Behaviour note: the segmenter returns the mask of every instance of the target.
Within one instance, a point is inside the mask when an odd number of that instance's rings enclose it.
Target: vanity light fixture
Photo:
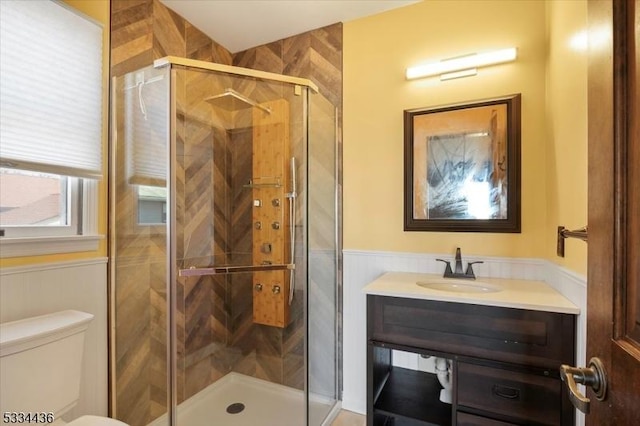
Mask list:
[[[517,49],[514,47],[489,52],[472,54],[443,60],[438,62],[428,63],[407,68],[406,73],[406,77],[408,80],[436,75],[440,75],[441,80],[444,80],[469,76],[477,74],[477,68],[497,64],[514,61],[517,56]]]

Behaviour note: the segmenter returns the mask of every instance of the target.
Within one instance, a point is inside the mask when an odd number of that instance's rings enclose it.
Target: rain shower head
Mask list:
[[[263,106],[234,90],[228,87],[223,93],[206,98],[205,100],[216,106],[217,106],[229,111],[235,111],[252,107],[258,108],[268,113],[271,113],[271,108]]]

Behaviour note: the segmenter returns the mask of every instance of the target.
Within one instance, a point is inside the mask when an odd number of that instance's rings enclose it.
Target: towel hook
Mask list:
[[[558,226],[557,231],[557,255],[560,257],[565,257],[565,238],[576,238],[581,240],[587,242],[588,237],[588,233],[587,226],[576,230],[568,230],[563,226]]]

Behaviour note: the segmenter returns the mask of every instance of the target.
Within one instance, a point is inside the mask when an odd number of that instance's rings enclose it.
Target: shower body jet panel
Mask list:
[[[290,123],[289,118],[290,104],[285,98],[261,103],[262,108],[253,108],[252,113],[252,183],[253,199],[281,200],[286,195],[284,186],[279,183],[288,181],[289,176],[288,159],[290,155]],[[284,264],[288,259],[290,241],[290,229],[280,225],[289,222],[290,210],[286,211],[281,202],[259,207],[253,206],[252,251],[254,264]],[[253,323],[283,328],[288,326],[291,318],[288,300],[290,291],[286,270],[257,272],[253,274]],[[257,222],[263,226],[256,227]],[[271,249],[264,250],[265,245]]]

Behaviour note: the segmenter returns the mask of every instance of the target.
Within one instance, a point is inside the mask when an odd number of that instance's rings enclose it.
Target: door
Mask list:
[[[588,221],[589,241],[588,265],[587,358],[596,357],[602,360],[608,384],[603,401],[598,401],[593,389],[587,389],[586,397],[591,399],[590,414],[586,416],[586,425],[638,425],[640,421],[640,136],[637,57],[639,48],[640,0],[607,0],[589,2],[589,26],[590,36],[588,97],[589,101],[588,118],[589,126],[588,159],[589,217]]]

